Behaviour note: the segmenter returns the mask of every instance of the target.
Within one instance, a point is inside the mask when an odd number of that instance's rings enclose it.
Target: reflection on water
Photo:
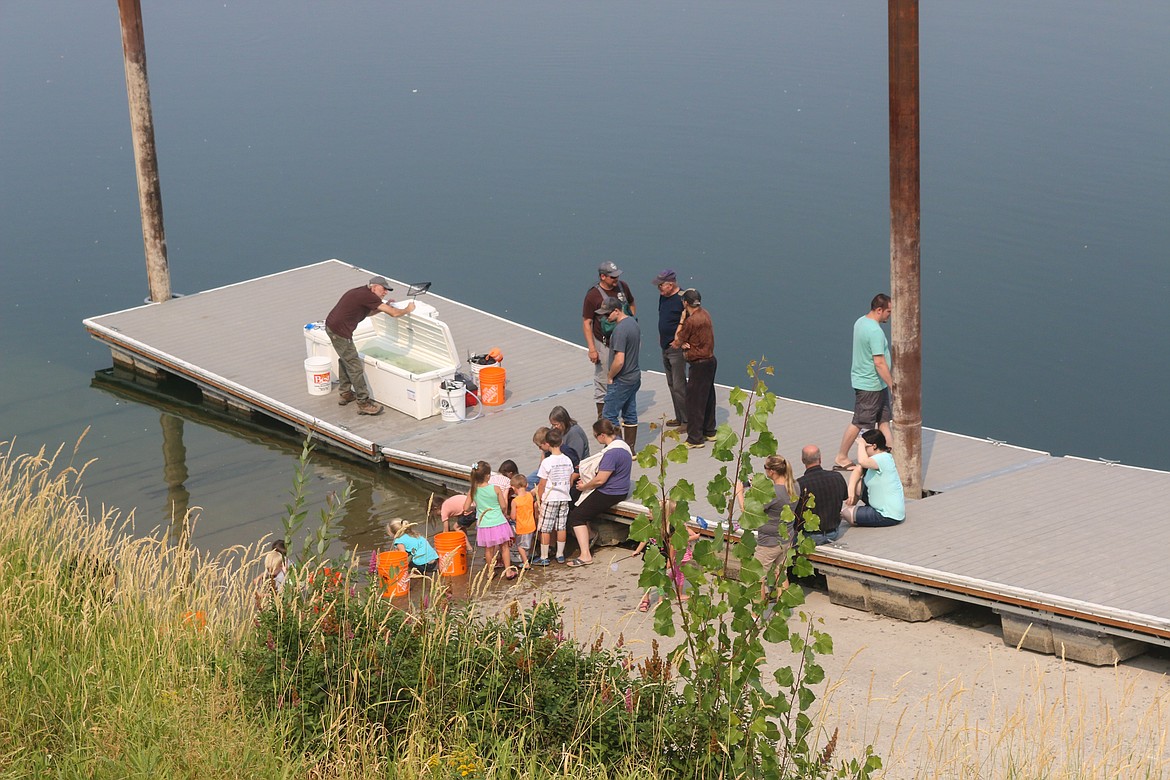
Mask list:
[[[118,398],[158,409],[164,463],[159,495],[164,497],[159,519],[168,524],[171,540],[177,543],[191,530],[186,523],[196,517],[194,543],[210,548],[254,541],[263,535],[281,532],[278,512],[257,494],[255,519],[212,517],[199,513],[200,501],[209,497],[189,485],[188,449],[184,442],[185,428],[208,429],[279,452],[288,465],[287,490],[291,490],[295,462],[301,453],[302,435],[290,427],[264,418],[253,418],[202,404],[200,390],[190,383],[170,376],[159,383],[119,367],[95,372],[91,386]],[[323,448],[314,451],[310,459],[313,478],[310,483],[309,518],[304,529],[309,532],[330,495],[340,494],[347,483],[352,484],[351,499],[338,518],[340,541],[347,549],[371,550],[385,544],[383,526],[392,517],[401,516],[423,524],[431,490],[428,486],[393,472],[381,464],[347,459]],[[232,473],[233,481],[249,474]],[[203,492],[217,489],[214,480]],[[236,490],[231,484],[223,489]],[[255,526],[253,537],[247,534]]]

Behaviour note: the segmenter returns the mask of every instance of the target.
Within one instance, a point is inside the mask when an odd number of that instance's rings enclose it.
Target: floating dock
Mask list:
[[[812,561],[826,576],[832,601],[909,620],[928,620],[966,602],[992,606],[1002,617],[1005,642],[1090,663],[1113,663],[1141,652],[1147,643],[1170,645],[1170,524],[1165,523],[1164,497],[1170,494],[1170,473],[1064,457],[931,429],[923,429],[923,484],[931,497],[908,503],[908,521],[894,528],[850,528],[837,543],[819,547]],[[86,319],[87,332],[110,347],[115,362],[148,373],[164,372],[184,377],[200,387],[207,402],[272,417],[341,450],[433,482],[464,490],[470,464],[481,459],[495,465],[510,457],[526,472],[539,460],[530,438],[556,404],[564,406],[587,427],[595,416],[591,369],[583,347],[429,292],[424,299],[437,308],[463,354],[501,348],[507,376],[505,404],[482,408],[479,419],[450,423],[437,415],[420,421],[388,408],[379,417],[359,416],[354,405],[339,407],[335,393],[315,397],[306,390],[304,326],[324,318],[342,292],[387,269],[366,270],[332,260],[171,300]],[[830,459],[851,413],[782,397],[770,423],[784,456],[798,465],[801,446],[817,443]],[[673,415],[664,375],[645,370],[639,395],[640,447],[656,438],[648,424]],[[689,463],[671,467],[670,477],[703,486],[719,467],[706,449],[691,452]],[[729,420],[728,387],[719,387],[719,422]],[[702,495],[691,511],[711,519],[718,516]],[[624,502],[617,511],[628,519],[642,510],[635,502]],[[653,333],[643,335],[648,355],[653,353]],[[390,280],[399,298],[409,284]]]

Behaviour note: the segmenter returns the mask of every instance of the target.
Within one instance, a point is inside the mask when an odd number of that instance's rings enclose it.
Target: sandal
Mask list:
[[[642,599],[637,608],[639,612],[645,613],[649,611],[650,605],[650,600],[649,595],[644,595]]]
[[[568,562],[567,564],[569,568],[577,568],[592,565],[594,561],[591,559],[587,561],[583,560],[579,558],[573,560]]]

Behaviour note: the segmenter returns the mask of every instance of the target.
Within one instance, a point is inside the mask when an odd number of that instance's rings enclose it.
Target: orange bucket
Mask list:
[[[479,375],[480,389],[479,394],[481,402],[486,406],[498,406],[504,404],[505,398],[506,372],[502,366],[490,366],[480,370]]]
[[[439,555],[439,568],[441,576],[450,577],[462,576],[467,573],[467,560],[466,551],[467,535],[461,531],[451,531],[436,534],[434,544],[436,551]]]
[[[388,598],[408,595],[410,587],[410,573],[409,556],[407,552],[394,550],[379,553],[377,568],[380,577],[385,586],[383,597]]]

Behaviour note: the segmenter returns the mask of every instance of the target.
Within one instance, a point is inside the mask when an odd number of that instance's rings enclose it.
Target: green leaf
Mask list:
[[[666,600],[661,600],[654,612],[654,629],[657,634],[667,637],[673,637],[675,634],[675,628],[671,603]]]
[[[776,670],[774,674],[774,678],[779,686],[786,689],[793,687],[795,680],[795,676],[792,668],[788,666]]]
[[[638,542],[645,541],[651,537],[654,525],[649,515],[637,515],[630,524],[629,537]]]
[[[644,469],[655,469],[658,465],[658,460],[659,448],[655,445],[646,445],[637,455],[636,458],[638,465]]]
[[[666,458],[668,462],[675,463],[684,463],[688,462],[689,455],[689,451],[685,444],[680,444],[667,452]]]
[[[778,443],[775,437],[770,431],[764,430],[759,435],[757,439],[748,450],[753,456],[765,458],[775,454],[778,449]]]
[[[817,632],[813,644],[814,648],[817,654],[831,655],[833,652],[833,641],[829,634],[822,632]]]
[[[814,663],[809,663],[805,669],[805,684],[814,685],[819,683],[825,679],[825,673],[822,667]]]
[[[695,489],[693,484],[686,480],[679,480],[673,488],[669,492],[669,497],[676,502],[694,501],[696,497]]]
[[[731,406],[735,408],[738,415],[742,416],[744,412],[744,406],[748,397],[748,393],[739,387],[733,387],[729,394],[729,402]]]

